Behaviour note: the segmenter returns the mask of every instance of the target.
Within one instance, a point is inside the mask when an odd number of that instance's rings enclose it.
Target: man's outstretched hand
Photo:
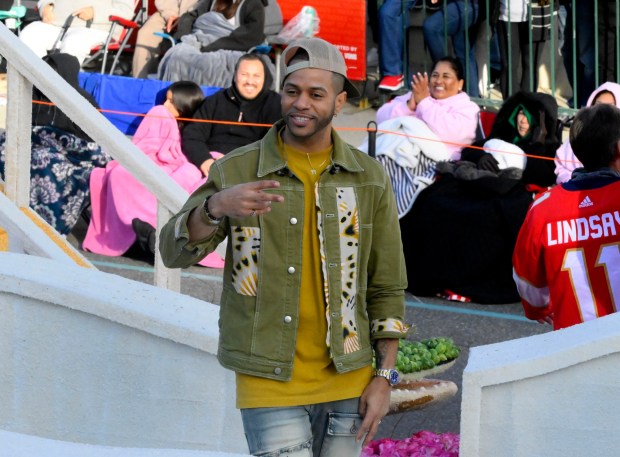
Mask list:
[[[223,190],[213,195],[209,201],[209,210],[213,217],[220,218],[225,216],[229,217],[238,218],[261,215],[271,211],[273,203],[280,203],[284,201],[284,197],[278,194],[264,191],[268,189],[277,189],[280,185],[279,181],[271,180],[265,180],[248,183],[239,184]]]

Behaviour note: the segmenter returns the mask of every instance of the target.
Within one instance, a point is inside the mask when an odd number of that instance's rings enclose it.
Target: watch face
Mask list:
[[[399,380],[399,374],[397,370],[391,370],[390,373],[390,384],[394,385],[398,384]]]

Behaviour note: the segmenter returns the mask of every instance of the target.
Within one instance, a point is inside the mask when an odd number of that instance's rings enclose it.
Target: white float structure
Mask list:
[[[211,451],[195,451],[171,449],[124,448],[64,442],[0,430],[0,448],[3,455],[13,457],[244,457],[248,454],[234,454]]]
[[[26,435],[34,436],[32,441],[24,450],[39,443],[34,437],[86,445],[80,455],[84,457],[107,455],[95,450],[95,446],[139,448],[182,449],[248,454],[240,417],[234,403],[235,387],[234,374],[220,366],[216,358],[218,306],[170,291],[95,270],[28,255],[0,252],[0,430],[24,436],[8,435],[16,443],[23,443]],[[15,456],[46,455],[15,452]]]
[[[461,442],[460,457],[617,457],[620,453],[620,434],[618,430],[620,422],[620,314],[615,314],[558,331],[490,345],[472,348],[463,376],[461,422]]]

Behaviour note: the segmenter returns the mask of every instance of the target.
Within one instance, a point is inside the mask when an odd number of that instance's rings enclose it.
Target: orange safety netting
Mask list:
[[[382,130],[378,129],[350,127],[333,127],[337,130],[342,131],[361,131],[392,134],[409,138],[443,143],[465,148],[465,147],[504,154],[516,154],[521,155],[517,152],[485,148],[481,146],[476,146],[469,144],[462,144],[460,143],[408,135],[401,132]],[[256,127],[272,127],[268,124],[239,122],[233,121],[213,120],[186,118],[177,118],[177,120],[187,122],[196,122],[229,125],[242,125]],[[141,113],[102,109],[96,109],[102,113],[106,113],[131,116],[163,118],[164,117],[150,115]],[[554,160],[554,158],[524,153],[525,157],[547,160]],[[54,106],[54,103],[41,101],[34,101],[32,103],[50,106]]]

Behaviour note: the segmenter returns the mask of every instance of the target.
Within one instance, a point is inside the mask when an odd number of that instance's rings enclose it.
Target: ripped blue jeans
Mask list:
[[[355,438],[363,419],[358,413],[359,398],[339,401],[294,407],[263,408],[241,409],[244,429],[250,452],[254,456],[273,457],[359,457],[362,441],[356,442]]]

